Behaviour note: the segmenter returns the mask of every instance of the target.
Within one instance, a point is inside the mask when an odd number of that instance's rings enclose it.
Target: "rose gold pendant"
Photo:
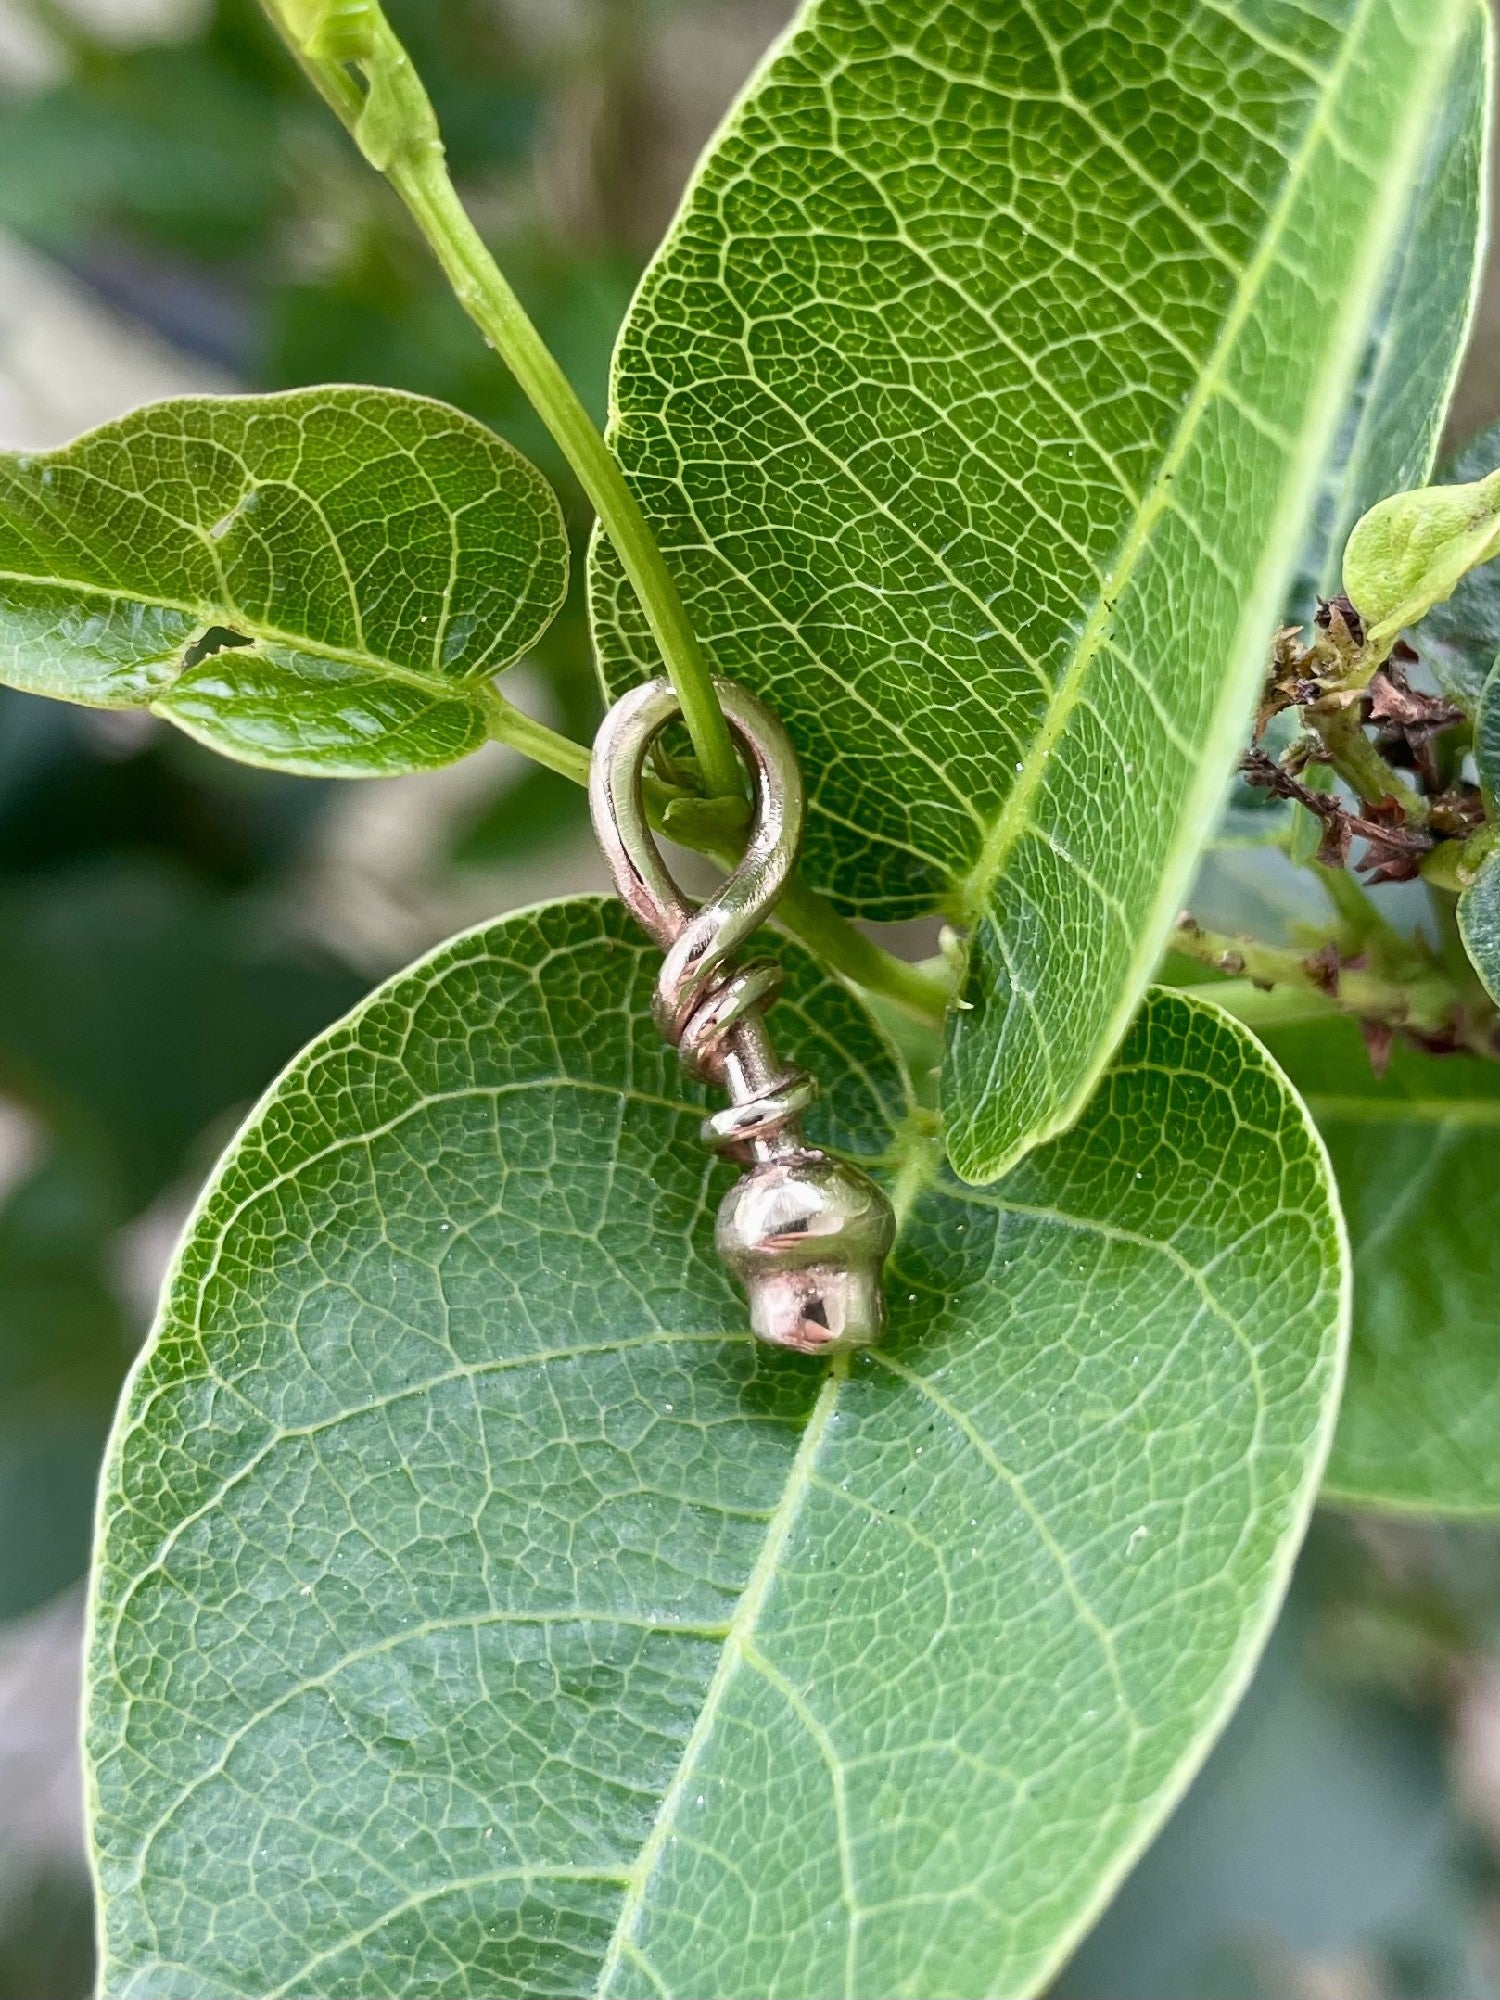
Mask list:
[[[753,1332],[764,1341],[812,1355],[872,1344],[885,1323],[881,1267],[894,1235],[894,1216],[885,1195],[865,1174],[805,1143],[800,1117],[817,1095],[815,1079],[777,1057],[762,1016],[780,986],[780,968],[766,957],[735,965],[740,948],[770,915],[797,859],[804,814],[804,788],[794,749],[779,721],[751,694],[729,682],[716,682],[723,712],[747,757],[754,784],[754,817],[744,857],[718,892],[696,910],[685,900],[662,860],[644,810],[642,773],[650,747],[681,708],[670,682],[659,680],[631,690],[611,709],[595,741],[590,782],[592,822],[623,901],[666,955],[653,998],[653,1018],[691,1075],[727,1090],[730,1105],[704,1119],[704,1143],[749,1163],[749,1170],[723,1199],[715,1226],[718,1253],[745,1289]]]

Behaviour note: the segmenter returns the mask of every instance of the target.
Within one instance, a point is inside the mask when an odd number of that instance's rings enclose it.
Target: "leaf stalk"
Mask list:
[[[405,204],[467,313],[511,371],[578,478],[633,585],[679,699],[707,792],[728,797],[742,795],[745,781],[709,672],[671,573],[618,463],[475,228],[453,187],[435,115],[421,80],[378,6],[359,8],[355,25],[333,41],[326,9],[309,0],[264,0],[269,16],[312,83]],[[362,88],[350,64],[366,79]]]
[[[775,922],[823,962],[857,986],[884,996],[923,1022],[940,1026],[952,997],[952,983],[943,973],[902,960],[875,943],[795,875],[776,906]],[[680,792],[647,777],[647,813],[656,831],[733,869],[742,851],[743,814],[732,800],[705,801]],[[589,782],[590,751],[521,712],[495,689],[485,695],[491,736],[582,787]]]
[[[1367,805],[1380,806],[1386,799],[1395,799],[1400,805],[1408,827],[1424,828],[1429,816],[1428,801],[1392,768],[1366,733],[1357,710],[1349,706],[1323,707],[1315,704],[1302,710],[1305,721],[1316,731],[1336,772]]]
[[[1209,930],[1185,917],[1170,939],[1173,950],[1228,977],[1224,988],[1213,987],[1210,994],[1250,1025],[1275,1025],[1286,1019],[1310,1019],[1337,1012],[1376,1026],[1406,1031],[1424,1041],[1493,1058],[1500,1056],[1499,1026],[1493,1007],[1476,1005],[1473,991],[1461,986],[1438,961],[1407,947],[1407,963],[1393,968],[1342,960],[1334,946],[1308,952]],[[1280,1005],[1256,1003],[1248,1013],[1233,1003],[1247,991],[1282,991]]]

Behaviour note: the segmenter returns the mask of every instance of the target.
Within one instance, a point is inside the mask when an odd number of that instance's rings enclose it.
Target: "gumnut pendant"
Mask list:
[[[724,1198],[715,1225],[718,1253],[746,1291],[752,1331],[765,1342],[807,1354],[826,1354],[874,1343],[884,1327],[882,1265],[895,1233],[891,1205],[872,1179],[804,1142],[799,1120],[818,1092],[814,1078],[778,1059],[762,1016],[780,986],[780,968],[768,958],[737,964],[740,948],[769,917],[794,865],[802,833],[804,791],[795,752],[778,719],[748,692],[727,681],[715,683],[724,714],[746,755],[754,785],[754,817],[744,856],[717,894],[696,909],[685,900],[664,864],[645,815],[642,774],[652,743],[681,708],[670,682],[660,680],[632,689],[611,709],[596,739],[589,782],[593,825],[623,901],[666,956],[654,991],[653,1018],[692,1076],[727,1090],[730,1105],[704,1119],[704,1143],[749,1164],[749,1170]]]

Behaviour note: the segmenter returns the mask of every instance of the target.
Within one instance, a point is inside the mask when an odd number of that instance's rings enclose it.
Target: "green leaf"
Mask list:
[[[1488,161],[1493,83],[1491,26],[1485,12],[1475,12],[1458,46],[1420,180],[1406,218],[1359,383],[1350,401],[1319,503],[1312,547],[1305,558],[1309,581],[1292,614],[1301,621],[1311,616],[1313,594],[1329,599],[1340,590],[1342,553],[1358,518],[1384,497],[1422,485],[1429,478],[1473,320],[1487,243]]]
[[[979,1182],[1073,1118],[1135,1009],[1186,888],[1242,735],[1339,411],[1356,380],[1460,43],[1483,31],[1473,0],[1345,0],[1266,13],[1254,0],[1149,15],[1101,0],[1042,15],[1016,1],[935,11],[923,0],[814,0],[749,89],[711,150],[631,313],[615,360],[613,441],[678,576],[712,664],[767,696],[789,724],[809,778],[808,877],[850,912],[888,919],[937,910],[969,926],[970,962],[944,1080],[952,1161]],[[655,668],[640,616],[602,546],[592,593],[602,661],[614,689]]]
[[[387,986],[297,1061],[249,1122],[191,1223],[156,1335],[131,1386],[109,1459],[92,1629],[89,1737],[109,1994],[120,1996],[459,1994],[1029,1994],[1037,1992],[1180,1792],[1241,1690],[1279,1599],[1320,1471],[1341,1371],[1341,1238],[1321,1150],[1293,1095],[1247,1034],[1214,1010],[1164,992],[1151,999],[1076,1129],[982,1193],[948,1178],[881,1039],[851,996],[792,951],[777,1040],[823,1079],[817,1137],[893,1178],[903,1223],[888,1282],[895,1324],[880,1351],[832,1369],[755,1348],[712,1245],[713,1209],[729,1174],[700,1148],[701,1101],[648,1019],[658,961],[611,903],[552,904],[459,939]]]
[[[1477,879],[1461,893],[1458,902],[1458,921],[1464,947],[1491,998],[1500,1006],[1500,846],[1490,850],[1481,865]]]
[[[1500,1510],[1500,1347],[1495,1336],[1500,1280],[1500,1066],[1464,1056],[1435,1058],[1398,1043],[1382,1080],[1375,1077],[1353,1022],[1327,1021],[1268,1032],[1263,1038],[1305,1097],[1328,1146],[1349,1230],[1354,1270],[1354,1315],[1348,1375],[1325,1492],[1375,1507],[1457,1514]]]
[[[1491,846],[1481,863],[1477,879],[1459,896],[1457,915],[1462,942],[1489,995],[1500,1005],[1500,844]],[[1474,753],[1486,805],[1492,823],[1500,813],[1500,666],[1492,666],[1475,713]],[[1487,831],[1494,838],[1493,824]],[[1495,598],[1500,605],[1500,587]]]
[[[50,454],[0,455],[0,679],[16,687],[90,705],[150,708],[223,753],[254,763],[330,777],[379,775],[447,764],[485,740],[488,680],[536,641],[563,600],[569,558],[559,507],[540,474],[500,439],[460,412],[415,396],[377,389],[323,388],[265,397],[184,399],[145,408]]]
[[[1414,635],[1414,643],[1450,697],[1474,713],[1500,650],[1500,568],[1492,563],[1471,571],[1460,580],[1450,598],[1436,605]],[[1443,469],[1442,479],[1453,484],[1473,484],[1500,469],[1500,427],[1500,423],[1477,434]]]
[[[300,1043],[358,997],[360,982],[348,971],[282,936],[263,899],[219,897],[159,864],[141,860],[32,875],[0,884],[0,1097],[28,1110],[40,1163],[0,1207],[0,1621],[29,1609],[82,1576],[87,1563],[99,1461],[120,1382],[138,1339],[120,1302],[121,1227],[205,1163],[203,1129],[248,1102]],[[45,716],[43,704],[14,705]]]
[[[1500,812],[1500,666],[1492,666],[1482,693],[1475,718],[1474,751],[1480,784],[1488,802],[1491,818]]]
[[[1500,844],[1492,845],[1481,863],[1477,879],[1459,896],[1457,915],[1462,942],[1489,995],[1500,1006]],[[1500,665],[1492,667],[1477,705],[1474,736],[1474,754],[1486,804],[1492,823],[1500,812]],[[1500,587],[1495,598],[1500,606]],[[1494,838],[1493,824],[1487,831]]]
[[[1390,496],[1365,514],[1352,533],[1343,558],[1343,586],[1364,621],[1366,646],[1383,659],[1401,633],[1418,623],[1439,602],[1449,597],[1464,575],[1500,555],[1500,474],[1499,470],[1475,484],[1436,486]]]

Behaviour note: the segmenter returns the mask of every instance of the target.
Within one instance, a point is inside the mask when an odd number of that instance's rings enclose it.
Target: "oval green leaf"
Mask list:
[[[432,767],[460,758],[485,740],[489,680],[545,632],[566,591],[569,551],[558,503],[536,468],[478,422],[440,403],[391,390],[330,387],[269,396],[183,399],[144,408],[53,453],[0,455],[0,680],[22,689],[94,706],[150,708],[227,755],[285,770],[351,778]]]
[[[1034,1994],[1179,1794],[1242,1688],[1279,1600],[1320,1472],[1341,1375],[1342,1245],[1321,1149],[1294,1096],[1246,1033],[1215,1011],[1166,993],[1152,998],[1077,1129],[983,1192],[948,1178],[887,1048],[853,998],[792,951],[777,1038],[825,1081],[816,1134],[891,1179],[903,1222],[888,1282],[895,1324],[879,1352],[831,1370],[755,1349],[712,1245],[713,1209],[729,1175],[699,1145],[700,1100],[649,1023],[656,959],[612,904],[558,903],[459,939],[383,989],[297,1061],[251,1119],[192,1220],[154,1338],[132,1382],[108,1461],[92,1622],[88,1737],[108,1993],[118,1996],[457,1994]]]
[[[1359,372],[1461,43],[1484,30],[1474,0],[1345,0],[1266,13],[1250,0],[1144,16],[1092,0],[1052,17],[1018,3],[934,10],[923,0],[813,0],[728,119],[638,297],[615,357],[613,441],[675,569],[714,667],[767,695],[790,726],[809,778],[808,877],[849,911],[886,919],[939,910],[970,931],[968,978],[952,1030],[943,1094],[953,1165],[977,1183],[1071,1120],[1133,1014],[1181,901],[1243,732],[1338,417]],[[602,545],[592,588],[600,651],[612,688],[655,669],[639,610]]]
[[[1383,1079],[1374,1077],[1356,1027],[1348,1021],[1326,1021],[1272,1032],[1263,1038],[1303,1093],[1329,1149],[1349,1230],[1354,1274],[1354,1310],[1348,1377],[1324,1491],[1333,1497],[1381,1509],[1461,1515],[1500,1511],[1500,1067],[1464,1056],[1435,1058],[1398,1043]]]
[[[1490,997],[1500,1006],[1500,846],[1492,847],[1482,861],[1477,879],[1459,896],[1458,923],[1464,946]],[[1478,702],[1475,716],[1474,751],[1479,779],[1492,822],[1500,811],[1500,665],[1492,665]],[[1496,602],[1500,605],[1500,586],[1495,587]]]

